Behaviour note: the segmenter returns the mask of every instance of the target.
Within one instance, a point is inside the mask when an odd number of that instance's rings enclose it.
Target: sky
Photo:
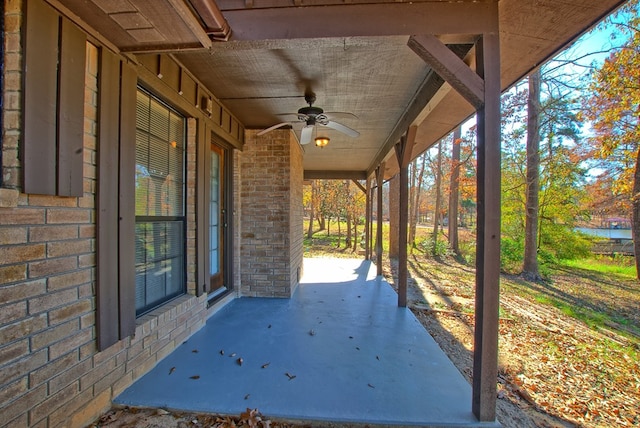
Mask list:
[[[610,24],[606,25],[604,22],[597,25],[591,30],[584,34],[565,50],[559,53],[555,58],[561,58],[574,60],[582,66],[578,66],[569,64],[563,66],[567,68],[566,72],[586,73],[589,66],[602,64],[609,55],[609,51],[613,48],[620,45],[623,41],[618,33],[617,37],[611,37],[615,33],[615,26]],[[472,116],[468,121],[462,124],[462,135],[464,136],[471,127],[475,125],[475,116]],[[583,126],[583,132],[588,134],[590,127],[588,123]],[[623,15],[621,19],[625,19]],[[551,59],[550,63],[554,62]]]

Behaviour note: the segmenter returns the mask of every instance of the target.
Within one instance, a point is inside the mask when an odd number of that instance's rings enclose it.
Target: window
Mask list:
[[[174,297],[185,293],[186,276],[185,265],[185,232],[186,228],[185,207],[185,135],[186,121],[183,117],[142,90],[138,90],[136,109],[136,154],[135,177],[135,263],[136,267],[135,294],[136,316],[143,314]]]

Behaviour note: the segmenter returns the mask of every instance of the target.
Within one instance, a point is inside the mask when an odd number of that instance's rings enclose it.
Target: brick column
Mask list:
[[[256,131],[247,131],[241,163],[241,228],[240,239],[241,265],[240,270],[242,295],[260,297],[291,297],[297,286],[302,267],[303,244],[302,205],[302,191],[303,177],[302,152],[291,130],[277,130],[260,137],[256,136]]]

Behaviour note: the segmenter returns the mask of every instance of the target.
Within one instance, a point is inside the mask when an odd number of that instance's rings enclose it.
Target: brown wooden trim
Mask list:
[[[209,93],[205,92],[201,84],[196,81],[196,103],[195,105],[189,100],[178,94],[177,89],[158,84],[160,81],[154,73],[144,66],[138,66],[137,70],[140,81],[150,88],[159,96],[173,107],[186,116],[191,116],[199,119],[203,119],[216,135],[220,137],[224,142],[237,149],[242,149],[242,140],[231,139],[231,135],[219,125],[219,121],[221,113],[219,103],[213,98],[212,103],[215,117],[211,118],[201,108],[198,103],[200,102],[203,96],[209,97]],[[243,138],[244,132],[244,128],[240,127],[239,134]],[[190,79],[193,76],[189,75]]]
[[[83,154],[84,110],[84,85],[79,82],[84,82],[86,63],[86,34],[67,19],[62,18],[61,27],[61,37],[58,112],[58,149],[57,194],[63,196],[83,196]]]
[[[376,168],[375,172],[377,189],[377,220],[376,241],[375,246],[376,256],[377,274],[378,276],[382,275],[382,254],[383,250],[382,241],[383,213],[383,186],[385,163],[383,162]]]
[[[492,14],[496,0],[487,2],[412,2],[376,4],[345,4],[298,7],[276,7],[269,9],[225,9],[223,13],[233,31],[230,40],[267,40],[309,38],[407,35],[424,33],[425,29],[434,34],[479,34],[497,29],[497,17]]]
[[[500,272],[500,181],[500,65],[499,36],[497,32],[483,35],[477,46],[477,70],[485,82],[485,98],[484,107],[477,112],[478,136],[477,159],[477,228],[475,316],[472,394],[472,410],[479,421],[494,421],[496,416],[496,393],[498,353],[499,276]]]
[[[396,154],[399,166],[399,218],[398,241],[399,246],[398,251],[398,307],[407,307],[408,258],[407,251],[408,203],[408,167],[411,160],[411,155],[415,140],[417,130],[417,126],[411,126],[396,146]]]
[[[135,165],[136,143],[136,118],[137,76],[134,68],[126,63],[121,63],[120,111],[119,158],[120,163],[119,174],[119,223],[118,232],[119,300],[120,340],[135,333],[136,310],[135,305]]]
[[[372,206],[371,193],[371,178],[367,177],[366,181],[365,196],[366,197],[365,202],[365,259],[368,260],[370,259],[370,250],[371,228],[372,213],[371,210]]]
[[[97,311],[97,332],[98,350],[104,350],[119,340],[118,260],[118,188],[119,140],[118,136],[120,103],[119,96],[120,62],[116,56],[107,50],[101,49],[100,68],[98,87],[99,101],[99,128],[97,158],[98,169],[96,218],[97,248]]]
[[[342,180],[346,179],[353,180],[366,180],[367,176],[366,171],[342,171],[320,170],[304,170],[304,180],[324,179],[327,180]]]
[[[481,107],[484,102],[484,82],[477,74],[452,51],[433,35],[418,35],[409,37],[408,46],[446,81],[455,89],[470,103],[477,109]]]
[[[199,20],[194,14],[189,6],[182,0],[168,0],[170,4],[195,37],[196,37],[202,46],[202,47],[207,49],[211,46],[212,42],[208,36]]]
[[[24,54],[24,108],[22,149],[24,193],[56,195],[56,153],[57,75],[59,24],[59,15],[50,7],[41,1],[31,1],[26,8],[26,36]]]
[[[366,190],[365,186],[362,185],[358,180],[352,179],[352,181],[362,192],[366,194]]]
[[[197,232],[196,236],[197,242],[197,278],[196,295],[200,296],[208,289],[208,262],[209,258],[207,253],[209,234],[208,229],[208,203],[207,186],[208,180],[206,164],[206,160],[209,154],[209,142],[206,136],[206,127],[203,120],[196,122],[196,181],[196,220],[197,224],[196,228]]]

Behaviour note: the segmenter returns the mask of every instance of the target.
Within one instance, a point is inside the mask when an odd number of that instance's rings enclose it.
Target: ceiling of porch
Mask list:
[[[482,15],[495,1],[464,0],[455,2],[435,0],[392,1],[385,0],[230,0],[60,0],[63,5],[108,39],[122,52],[171,52],[232,111],[247,129],[262,129],[291,118],[280,114],[293,113],[305,106],[304,91],[313,91],[317,98],[315,105],[329,112],[349,112],[356,116],[335,113],[333,119],[360,132],[360,137],[352,138],[327,127],[315,128],[332,141],[325,149],[305,144],[304,165],[306,173],[339,177],[366,176],[383,160],[388,158],[386,176],[397,170],[392,148],[409,125],[419,125],[412,156],[417,156],[473,113],[475,109],[429,68],[406,44],[411,34],[434,33],[473,68],[475,51],[472,47],[483,26]],[[501,51],[501,80],[503,88],[507,88],[566,45],[620,4],[621,0],[502,0],[498,2]],[[299,125],[293,128],[299,134]]]

